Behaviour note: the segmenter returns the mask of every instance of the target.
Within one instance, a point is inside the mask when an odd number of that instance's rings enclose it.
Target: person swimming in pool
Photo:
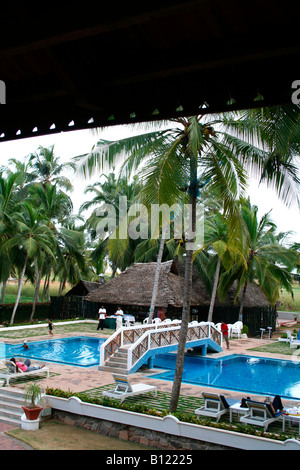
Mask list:
[[[29,347],[26,341],[24,341],[22,346],[21,347],[25,350],[29,350]]]

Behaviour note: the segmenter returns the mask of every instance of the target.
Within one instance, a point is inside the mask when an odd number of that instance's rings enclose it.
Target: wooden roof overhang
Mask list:
[[[291,101],[292,82],[298,78],[300,43],[298,31],[300,3],[288,1],[277,3],[272,0],[156,0],[138,2],[72,2],[68,0],[47,2],[23,2],[18,0],[1,4],[0,51],[0,78],[6,92],[5,104],[0,106],[0,141],[10,140],[63,131],[172,118],[176,116],[189,115],[286,103]]]

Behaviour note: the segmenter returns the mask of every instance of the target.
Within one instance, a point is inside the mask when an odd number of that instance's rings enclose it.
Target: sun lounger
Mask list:
[[[155,386],[144,384],[143,383],[131,384],[128,379],[127,375],[117,374],[112,374],[113,378],[115,382],[116,386],[114,390],[104,391],[103,395],[111,398],[118,399],[122,402],[128,397],[136,395],[140,395],[145,393],[154,392],[155,396],[157,396],[157,387]]]
[[[240,418],[240,422],[248,424],[256,425],[264,427],[264,430],[267,430],[268,426],[273,422],[281,419],[283,412],[281,411],[274,413],[274,412],[270,404],[247,399],[245,399],[245,403],[249,409],[249,413],[245,415]]]
[[[230,407],[235,404],[239,401],[232,399],[227,399],[222,395],[211,393],[201,392],[204,399],[204,406],[200,407],[195,410],[195,414],[197,415],[212,417],[216,418],[218,422],[221,416],[229,411]]]
[[[28,371],[24,372],[16,366],[14,362],[8,360],[4,361],[3,361],[5,368],[6,366],[6,371],[4,372],[0,371],[0,379],[5,379],[6,381],[6,385],[9,385],[10,379],[13,378],[19,378],[26,375],[38,375],[42,373],[42,372],[46,372],[47,373],[47,377],[49,377],[49,369],[48,367],[44,367],[36,370]]]

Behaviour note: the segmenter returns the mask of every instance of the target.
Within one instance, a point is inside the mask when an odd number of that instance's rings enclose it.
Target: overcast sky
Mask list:
[[[0,165],[6,165],[9,158],[15,158],[22,161],[25,156],[36,151],[39,145],[47,147],[55,143],[55,155],[61,157],[61,162],[69,161],[75,156],[89,152],[99,138],[114,140],[125,137],[130,134],[126,126],[113,126],[106,129],[98,135],[93,134],[90,130],[75,131],[71,131],[63,133],[55,133],[50,135],[35,137],[0,143]],[[280,232],[295,231],[290,241],[300,242],[300,213],[299,209],[296,205],[288,209],[278,198],[275,192],[267,188],[263,185],[259,185],[257,181],[251,180],[249,187],[249,194],[252,205],[257,205],[259,209],[259,217],[272,209],[272,217]],[[73,175],[71,178],[75,189],[71,195],[74,206],[74,212],[76,212],[85,199],[86,201],[91,195],[83,195],[84,188],[92,182],[79,175]]]

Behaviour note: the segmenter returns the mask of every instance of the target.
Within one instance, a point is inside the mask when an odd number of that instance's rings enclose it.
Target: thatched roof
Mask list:
[[[100,284],[97,282],[91,282],[83,280],[80,280],[77,284],[70,289],[65,295],[66,296],[80,296],[84,297],[85,296],[89,293],[99,288]]]
[[[127,269],[118,276],[87,295],[85,299],[89,301],[107,304],[131,305],[149,307],[151,302],[156,265],[155,261],[148,263],[137,263]],[[183,304],[184,280],[183,276],[178,271],[178,265],[172,261],[162,262],[160,272],[158,292],[156,302],[156,307],[166,307],[171,306],[180,308]],[[193,286],[191,296],[191,306],[208,306],[210,301],[210,297],[206,291],[203,283],[197,274],[193,274]],[[260,306],[267,306],[268,302],[258,285],[249,285],[247,289],[245,305],[249,307]],[[217,300],[216,305],[234,305],[235,288],[234,286],[229,290],[227,300],[221,303]]]

